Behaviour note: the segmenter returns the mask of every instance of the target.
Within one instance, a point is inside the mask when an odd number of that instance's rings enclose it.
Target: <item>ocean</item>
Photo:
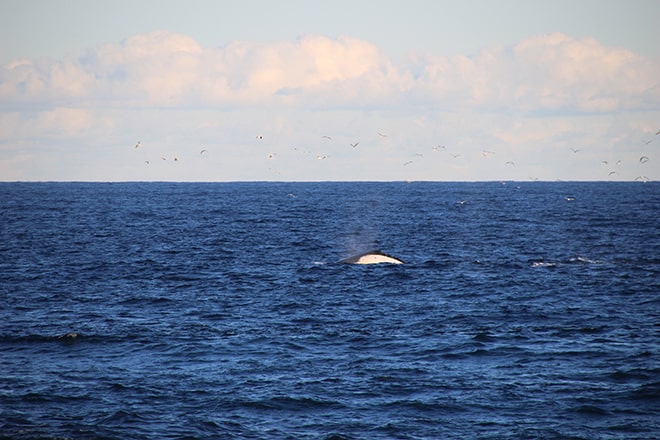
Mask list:
[[[459,183],[423,182],[213,183],[0,183],[0,439],[648,439],[660,437],[660,182],[532,182]],[[352,265],[338,262],[356,253],[377,249],[402,259],[406,264]]]

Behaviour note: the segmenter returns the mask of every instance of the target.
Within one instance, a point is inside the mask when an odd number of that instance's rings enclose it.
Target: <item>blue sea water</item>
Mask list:
[[[660,438],[660,183],[485,182],[481,183],[262,183],[0,183],[0,438],[135,439],[501,439],[629,439]],[[404,259],[404,265],[351,265],[336,263],[344,257],[375,248]]]

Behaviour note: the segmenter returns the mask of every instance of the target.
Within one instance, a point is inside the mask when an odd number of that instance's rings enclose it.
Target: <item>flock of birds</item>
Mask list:
[[[460,153],[449,151],[445,145],[437,145],[430,148],[434,152],[444,151],[455,159],[461,157]],[[495,155],[496,151],[487,150],[483,149],[481,153],[482,158],[488,158]],[[648,155],[642,155],[638,160],[640,164],[645,164],[651,160]],[[647,182],[651,180],[646,175],[640,175],[633,180],[638,181]],[[327,159],[331,156],[327,154],[317,154],[316,160],[323,160]],[[516,167],[515,161],[509,160],[503,163],[505,166]],[[360,141],[348,143],[354,150],[360,145]],[[403,162],[402,166],[408,166],[413,164],[414,160],[410,159]],[[620,173],[615,168],[608,172],[608,176],[612,176]],[[206,148],[202,148],[199,152],[199,157],[209,153]],[[574,154],[579,153],[582,149],[570,147],[570,151]],[[382,138],[389,138],[388,134],[377,131],[378,136]],[[332,137],[328,135],[324,135],[320,137],[327,141],[333,141]],[[646,146],[653,142],[653,139],[643,139],[642,141]],[[268,159],[274,159],[278,153],[268,153]],[[137,141],[134,148],[139,149],[142,145],[141,141]],[[172,156],[172,162],[179,162],[179,156]],[[610,162],[602,159],[601,164],[610,166]],[[259,142],[264,139],[263,135],[257,135],[256,138]],[[416,153],[414,157],[421,158],[425,156],[421,153]],[[622,163],[622,160],[617,160],[614,164],[619,167]],[[165,162],[169,159],[165,156],[161,156],[160,160]],[[150,161],[145,159],[144,164],[150,165]],[[537,180],[539,179],[530,176],[530,180]],[[660,135],[660,129],[655,134],[656,136]],[[296,146],[292,150],[300,151]]]

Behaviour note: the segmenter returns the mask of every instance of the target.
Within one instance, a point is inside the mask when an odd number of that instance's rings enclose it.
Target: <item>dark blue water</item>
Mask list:
[[[656,183],[267,183],[192,184],[146,183],[0,183],[0,438],[143,439],[215,438],[240,439],[318,439],[543,438],[606,439],[658,438],[660,430],[660,184]],[[349,265],[335,263],[355,252],[379,248],[406,261],[404,265]]]

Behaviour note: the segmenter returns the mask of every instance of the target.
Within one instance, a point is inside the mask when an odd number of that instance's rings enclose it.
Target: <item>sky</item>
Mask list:
[[[500,0],[312,1],[215,0],[0,0],[0,181],[478,181],[499,180],[654,181],[660,178],[660,1],[654,0]]]

